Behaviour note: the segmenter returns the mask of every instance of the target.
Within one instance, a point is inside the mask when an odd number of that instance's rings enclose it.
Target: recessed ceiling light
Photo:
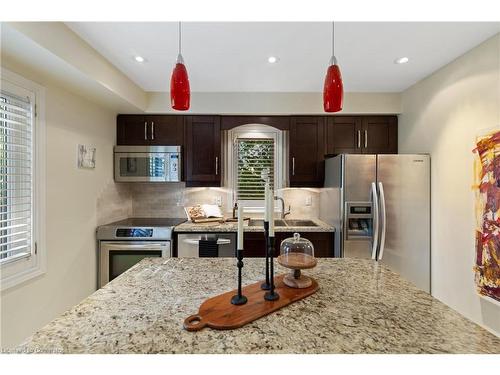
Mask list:
[[[278,58],[274,56],[270,56],[268,59],[268,62],[272,64],[276,63],[278,60]]]
[[[397,64],[404,64],[409,62],[409,58],[407,57],[403,57],[396,59],[394,62]]]
[[[134,58],[136,62],[142,63],[146,61],[145,60],[142,56],[135,56]]]

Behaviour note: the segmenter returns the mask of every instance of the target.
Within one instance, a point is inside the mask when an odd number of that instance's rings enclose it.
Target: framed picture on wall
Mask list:
[[[78,168],[89,169],[94,169],[95,167],[95,159],[96,149],[97,148],[84,145],[78,145]]]

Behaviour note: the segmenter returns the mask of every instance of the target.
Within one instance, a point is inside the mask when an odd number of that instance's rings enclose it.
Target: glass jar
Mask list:
[[[287,238],[282,241],[280,247],[280,254],[279,258],[280,264],[288,268],[295,269],[302,269],[314,267],[316,265],[316,261],[314,257],[314,247],[311,241],[305,238],[301,238],[299,233],[294,233],[293,237]]]
[[[280,247],[280,254],[277,260],[279,264],[292,270],[290,274],[286,275],[283,280],[286,285],[293,288],[306,288],[312,285],[312,279],[301,274],[301,269],[309,269],[316,266],[317,262],[316,258],[314,256],[314,247],[312,243],[305,238],[301,238],[299,233],[294,233],[293,237],[287,238],[282,241]]]

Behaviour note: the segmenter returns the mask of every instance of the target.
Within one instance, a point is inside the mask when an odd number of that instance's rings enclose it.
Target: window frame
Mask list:
[[[38,84],[2,67],[0,79],[0,86],[6,91],[18,96],[29,96],[33,103],[33,132],[32,169],[33,173],[32,182],[32,241],[36,245],[31,256],[12,260],[0,264],[0,290],[3,291],[46,273],[45,221],[45,88]]]
[[[246,124],[228,130],[225,138],[226,147],[224,147],[225,155],[224,159],[226,172],[224,185],[228,188],[227,203],[230,210],[234,205],[236,197],[237,185],[237,162],[235,150],[237,138],[243,138],[247,139],[256,138],[267,138],[274,139],[275,143],[274,150],[274,183],[275,195],[281,196],[281,191],[286,185],[286,173],[287,169],[286,162],[286,136],[285,132],[271,126],[262,124]],[[242,203],[245,208],[245,212],[254,213],[264,213],[264,200],[243,200]]]

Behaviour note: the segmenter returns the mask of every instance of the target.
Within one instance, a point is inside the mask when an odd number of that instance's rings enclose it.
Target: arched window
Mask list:
[[[270,172],[271,180],[275,190],[280,189],[285,186],[284,154],[285,150],[284,133],[280,130],[270,126],[258,124],[247,124],[228,130],[227,136],[226,161],[227,165],[226,186],[231,190],[230,204],[233,205],[236,200],[242,201],[247,209],[258,211],[263,207],[264,191],[264,182],[261,177],[262,170],[268,168]]]

